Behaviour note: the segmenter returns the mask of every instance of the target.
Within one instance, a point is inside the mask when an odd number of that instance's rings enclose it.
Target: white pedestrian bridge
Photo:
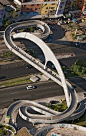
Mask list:
[[[55,123],[60,122],[64,120],[72,118],[76,118],[83,114],[85,110],[85,106],[82,107],[84,108],[79,107],[76,111],[77,101],[77,99],[76,92],[70,83],[65,79],[64,74],[61,67],[59,62],[56,58],[54,54],[51,50],[47,45],[45,45],[47,44],[40,39],[45,39],[49,36],[50,32],[50,30],[47,24],[41,21],[35,20],[36,21],[31,21],[32,20],[28,21],[20,22],[12,24],[6,28],[4,35],[4,40],[6,45],[10,50],[21,58],[25,61],[30,64],[34,67],[40,71],[48,77],[63,87],[64,92],[68,108],[63,112],[60,113],[56,111],[50,109],[40,104],[36,103],[32,101],[26,100],[20,100],[16,102],[15,102],[8,108],[7,115],[5,116],[10,116],[10,124],[13,125],[14,125],[15,120],[14,117],[15,112],[19,109],[19,113],[22,118],[27,121],[34,123],[38,122],[41,123]],[[30,40],[35,43],[40,47],[44,54],[45,58],[45,64],[43,64],[30,55],[20,48],[15,45],[12,39],[15,38],[21,38]],[[31,26],[39,27],[42,29],[42,33],[32,33],[32,34],[28,32],[21,32],[16,34],[14,33],[16,30],[30,27]],[[50,69],[46,67],[48,61],[51,61],[54,65],[55,66],[58,73],[59,74],[57,74]],[[38,112],[42,114],[32,114],[28,112],[29,107],[30,108],[33,109],[33,110]],[[80,110],[81,108],[81,112]],[[77,113],[77,117],[76,115]]]

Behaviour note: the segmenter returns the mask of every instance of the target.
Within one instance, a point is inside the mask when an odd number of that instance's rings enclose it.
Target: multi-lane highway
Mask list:
[[[43,98],[47,98],[57,96],[64,95],[64,93],[62,87],[55,83],[56,82],[50,81],[49,82],[45,82],[35,83],[33,84],[37,86],[37,88],[33,90],[27,90],[26,87],[28,84],[24,85],[18,86],[7,88],[0,89],[0,108],[8,107],[13,101],[13,99],[29,100],[34,100]],[[85,82],[86,82],[85,80],[83,85],[83,81],[84,80],[80,80],[80,78],[75,79],[77,78],[73,79],[73,81],[77,82],[75,81],[77,80],[78,85],[82,85],[81,87],[84,87],[86,90]],[[78,92],[82,92],[82,89],[78,88],[76,88],[77,93]]]
[[[63,92],[63,91],[62,87],[53,82],[49,81],[51,82],[46,82],[40,83],[42,82],[38,83],[34,83],[37,87],[36,89],[32,90],[27,90],[26,87],[28,84],[26,85],[17,86],[13,87],[0,89],[0,108],[6,107],[10,105],[13,101],[13,99],[33,100],[44,98],[46,98],[56,96],[65,94]]]
[[[28,63],[26,63],[22,61],[23,62],[19,62],[12,64],[5,65],[1,66],[0,72],[0,76],[5,76],[7,77],[3,79],[6,80],[4,79],[9,79],[13,78],[27,75],[37,73],[39,73],[39,71],[34,68],[26,68],[27,64]],[[1,81],[1,80],[0,79],[0,81]]]
[[[4,65],[0,65],[0,76],[6,76],[6,79],[11,78],[13,78],[26,75],[33,73],[37,73],[40,72],[35,69],[36,68],[26,69],[26,67],[27,63],[22,60],[23,61],[11,64]],[[82,48],[78,48],[73,46],[72,48],[74,53],[75,53],[75,55],[77,56],[73,57],[62,59],[59,61],[64,65],[65,65],[69,67],[73,64],[74,64],[74,63],[77,59],[86,57],[86,51],[85,47],[86,49],[85,44]],[[68,51],[69,50],[67,50],[66,55]],[[66,46],[65,47],[66,49]]]

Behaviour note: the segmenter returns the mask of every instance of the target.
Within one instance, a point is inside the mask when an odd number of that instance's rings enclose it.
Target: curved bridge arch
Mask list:
[[[15,35],[13,35],[13,38],[22,38],[30,40],[35,43],[40,47],[44,54],[45,58],[45,64],[44,69],[46,69],[46,65],[48,61],[51,61],[55,66],[57,71],[58,71],[60,78],[62,82],[62,86],[63,86],[66,99],[68,107],[70,103],[69,98],[68,88],[67,87],[64,75],[58,60],[56,58],[54,54],[48,46],[40,39],[34,35],[30,34],[31,33],[21,32],[23,33],[19,33]]]
[[[52,116],[46,117],[41,120],[39,119],[42,117],[36,117],[30,118],[29,116],[29,121],[33,122],[37,122],[54,123],[59,122],[67,118],[68,117],[75,111],[77,104],[76,94],[74,90],[70,84],[71,83],[66,82],[63,72],[59,63],[52,51],[50,49],[44,42],[37,37],[31,34],[27,33],[21,33],[21,36],[20,33],[13,36],[15,38],[21,37],[30,39],[31,40],[35,42],[36,40],[36,44],[38,44],[42,49],[45,55],[46,60],[44,65],[41,63],[37,63],[36,58],[34,63],[33,61],[33,57],[32,57],[24,51],[15,45],[12,40],[11,36],[13,31],[18,28],[21,28],[27,24],[29,23],[19,22],[21,23],[16,23],[9,26],[6,30],[4,34],[4,39],[6,44],[9,49],[24,60],[32,65],[40,71],[42,72],[64,88],[64,90],[68,106],[68,109],[62,113],[58,115],[57,114],[59,113],[57,113],[51,117]],[[8,110],[7,115],[9,115],[10,114],[12,118],[15,111],[17,109],[20,107],[21,107],[22,101],[19,101],[19,104],[17,103],[11,105]],[[50,69],[46,70],[46,65],[48,61],[51,61],[55,66],[60,76],[60,79],[59,76],[57,74],[52,71],[52,73],[50,73]],[[49,34],[49,32],[47,32],[46,35],[44,33],[42,39],[48,36]],[[29,107],[31,103],[29,100],[28,102],[24,101],[23,102],[29,103]],[[68,93],[70,93],[70,100],[69,102],[69,97]],[[37,21],[40,22],[43,26],[43,22],[41,23],[41,21]],[[37,107],[37,104],[33,104]],[[45,107],[42,106],[43,110]],[[48,30],[48,29],[49,28],[45,29]],[[41,105],[38,106],[41,107]],[[25,119],[27,119],[26,116]],[[61,82],[60,80],[61,77]],[[57,63],[57,67],[56,65]],[[11,109],[12,107],[12,111]],[[45,25],[44,26],[45,28]],[[12,119],[11,120],[12,122]]]

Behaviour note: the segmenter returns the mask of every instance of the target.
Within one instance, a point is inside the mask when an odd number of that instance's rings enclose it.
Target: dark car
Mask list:
[[[17,99],[13,98],[13,101],[17,101],[21,99]]]
[[[83,44],[82,42],[76,42],[75,45],[80,47],[84,45]]]
[[[86,93],[84,93],[84,97],[86,97]]]
[[[53,104],[57,104],[59,102],[55,100],[52,100],[48,103]]]
[[[29,64],[29,65],[26,66],[26,68],[32,68],[33,66]]]
[[[0,76],[0,79],[5,79],[7,77],[5,76]]]

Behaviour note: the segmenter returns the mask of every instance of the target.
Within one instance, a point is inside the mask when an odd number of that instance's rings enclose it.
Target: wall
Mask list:
[[[83,13],[84,8],[84,4],[85,0],[78,0],[78,4],[77,4],[79,8],[80,6],[80,8]]]
[[[42,4],[29,4],[27,5],[22,5],[21,9],[21,13],[26,12],[27,13],[32,12],[36,11],[34,12],[39,11],[40,11],[41,5]]]
[[[15,8],[12,15],[13,18],[18,18],[20,16],[21,8],[20,6],[19,8]]]
[[[42,4],[41,11],[40,9],[40,14],[43,14],[41,15],[46,14],[55,14],[58,4],[59,3],[48,3],[46,4]]]

